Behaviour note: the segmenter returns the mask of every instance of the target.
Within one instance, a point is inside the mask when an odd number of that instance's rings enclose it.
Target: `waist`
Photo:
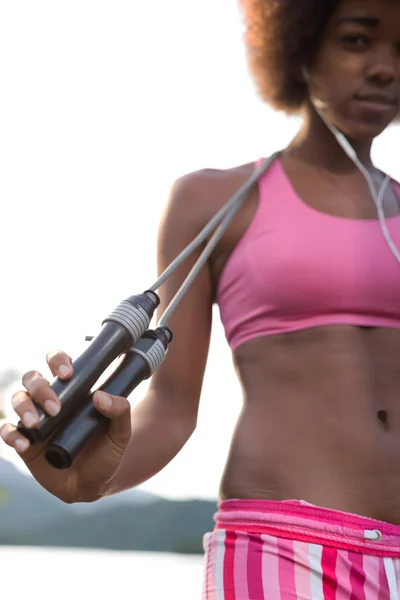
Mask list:
[[[283,501],[259,500],[233,500],[223,500],[218,507],[218,511],[214,517],[216,530],[233,531],[269,535],[282,538],[334,547],[340,549],[396,558],[400,558],[400,525],[393,525],[386,522],[348,513],[316,506],[302,501],[293,500]]]
[[[327,396],[311,394],[307,395],[282,395],[253,399],[244,405],[235,429],[220,489],[221,498],[255,498],[280,501],[290,498],[303,499],[313,504],[395,523],[400,524],[400,412],[392,404],[375,397]],[[379,412],[378,407],[387,409]]]

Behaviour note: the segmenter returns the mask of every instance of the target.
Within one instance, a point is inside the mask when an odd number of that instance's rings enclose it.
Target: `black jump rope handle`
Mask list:
[[[44,443],[62,425],[73,415],[98,379],[109,365],[119,356],[130,349],[144,334],[159,303],[159,297],[153,292],[147,292],[143,294],[131,297],[120,304],[110,316],[105,319],[103,328],[79,358],[73,364],[73,377],[65,382],[56,377],[51,386],[61,402],[61,410],[58,415],[50,418],[38,404],[34,405],[40,418],[38,425],[31,429],[25,427],[20,420],[16,429],[33,444]]]
[[[99,389],[113,395],[127,397],[143,381],[149,378],[165,357],[168,345],[172,338],[172,334],[168,328],[159,328],[154,331],[148,330],[139,342],[129,351],[125,355],[119,366]],[[50,465],[57,469],[65,469],[69,468],[92,440],[99,434],[105,431],[109,423],[109,419],[99,413],[92,402],[93,392],[86,397],[73,417],[66,423],[65,427],[61,427],[47,445],[44,451],[45,458]]]

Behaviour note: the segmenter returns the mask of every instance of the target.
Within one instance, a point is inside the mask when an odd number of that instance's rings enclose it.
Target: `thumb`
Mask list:
[[[121,449],[125,449],[130,440],[131,434],[131,409],[129,401],[125,398],[111,395],[101,391],[96,391],[93,397],[93,403],[98,411],[110,420],[110,424],[107,433],[112,442]]]

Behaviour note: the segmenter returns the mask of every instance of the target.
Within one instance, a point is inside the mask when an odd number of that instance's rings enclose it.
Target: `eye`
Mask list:
[[[346,43],[348,45],[350,45],[354,47],[361,48],[368,47],[369,43],[369,39],[366,36],[357,34],[357,35],[353,34],[349,34],[342,37],[342,41]]]

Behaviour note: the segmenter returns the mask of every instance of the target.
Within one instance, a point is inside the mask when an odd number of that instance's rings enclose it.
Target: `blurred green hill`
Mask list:
[[[202,553],[202,535],[213,528],[213,515],[216,510],[216,502],[200,500],[171,501],[146,493],[138,488],[91,504],[79,505],[66,505],[42,489],[33,478],[18,471],[11,463],[0,458],[0,545],[22,545],[100,548],[104,549],[191,553]]]

